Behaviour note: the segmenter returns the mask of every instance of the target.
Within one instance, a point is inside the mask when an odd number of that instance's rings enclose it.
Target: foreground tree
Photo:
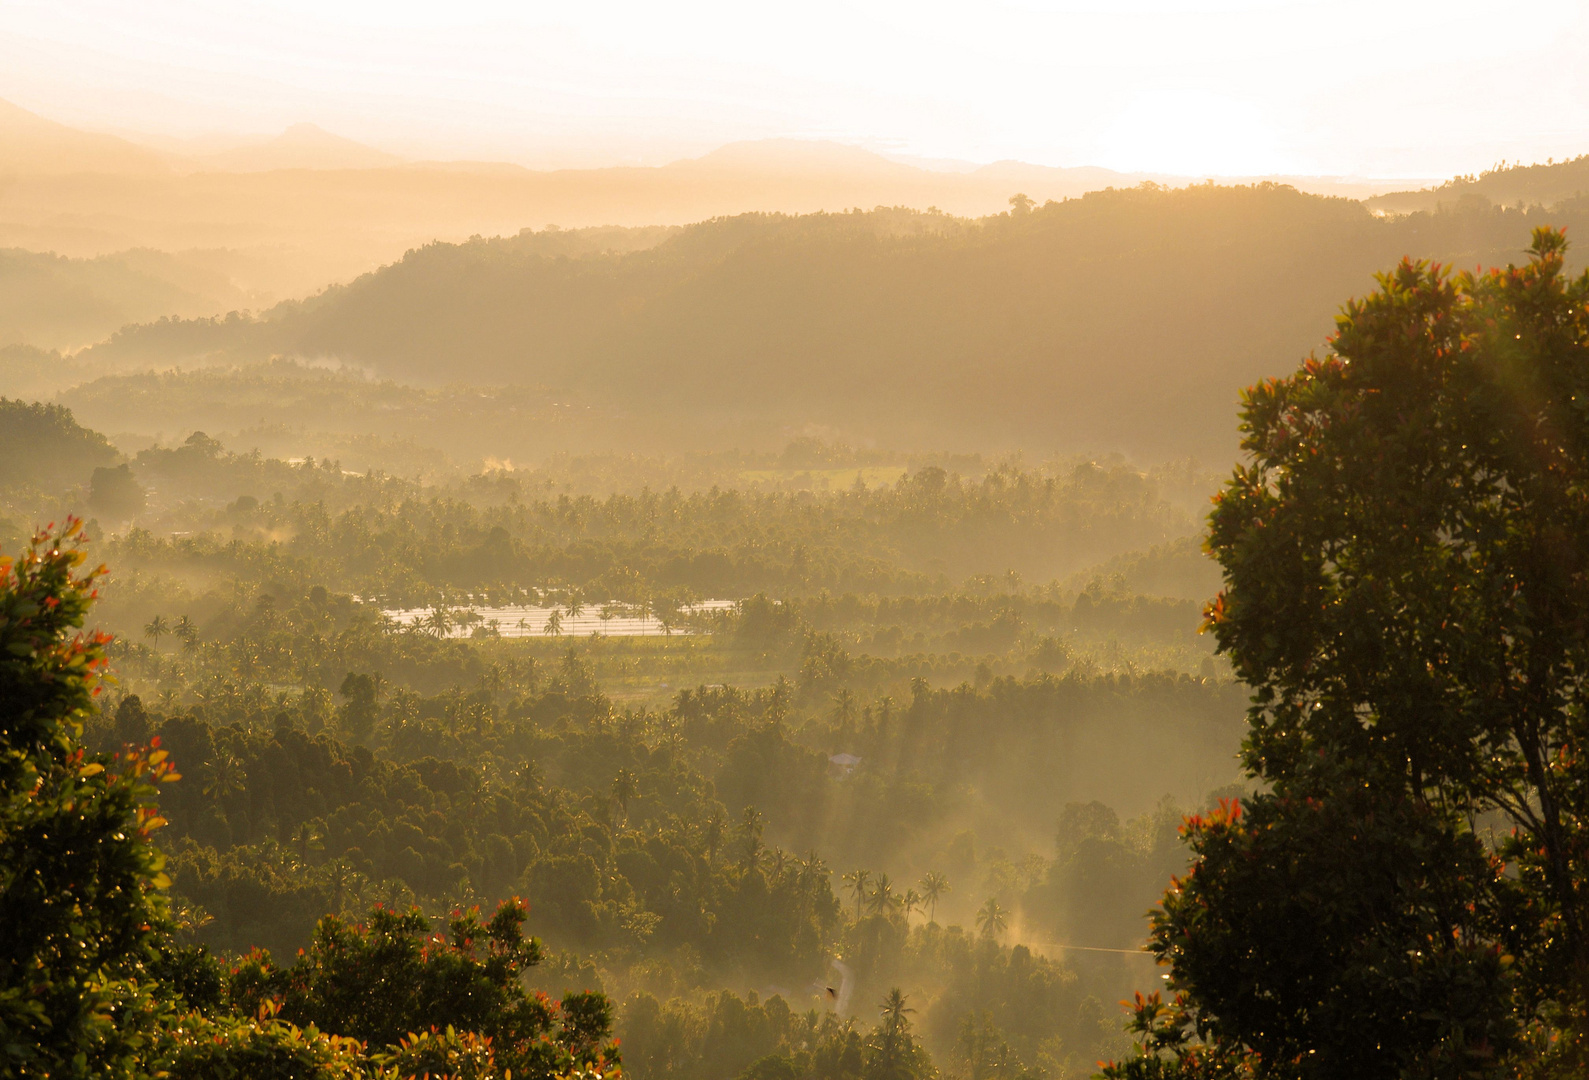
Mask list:
[[[85,753],[78,739],[104,669],[106,636],[81,630],[102,568],[84,571],[80,524],[70,520],[64,528],[40,533],[18,558],[0,557],[0,1072],[57,1077],[135,1075],[149,1054],[169,1005],[152,975],[165,916],[163,860],[152,844],[151,833],[163,823],[151,805],[157,782],[176,778],[162,751],[133,751],[119,758]]]
[[[1207,619],[1239,677],[1255,689],[1243,761],[1268,792],[1187,829],[1197,862],[1156,916],[1151,947],[1171,968],[1176,1004],[1146,999],[1137,1010],[1148,1052],[1110,1075],[1398,1076],[1499,1074],[1526,1059],[1548,1074],[1582,1075],[1589,978],[1585,885],[1589,867],[1585,676],[1589,657],[1589,277],[1566,278],[1562,234],[1538,229],[1527,265],[1454,278],[1428,264],[1406,262],[1341,314],[1331,354],[1245,394],[1242,444],[1252,459],[1227,484],[1212,515],[1209,545],[1227,580]],[[1480,819],[1507,823],[1488,844],[1472,828]]]

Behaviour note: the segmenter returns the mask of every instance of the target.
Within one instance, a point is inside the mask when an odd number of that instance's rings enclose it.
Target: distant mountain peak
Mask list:
[[[918,167],[895,162],[861,147],[835,141],[791,138],[768,138],[728,143],[702,156],[673,163],[671,167],[728,168],[739,170],[773,170],[781,172],[824,172],[865,170],[890,172],[913,171]]]
[[[268,142],[280,145],[303,145],[307,144],[343,147],[356,147],[363,151],[379,154],[396,160],[395,156],[387,154],[347,137],[336,134],[312,122],[302,121],[289,126]]]
[[[10,101],[0,100],[0,166],[9,171],[38,174],[93,173],[162,173],[170,171],[170,161],[162,155],[116,136],[79,130],[41,116]]]
[[[8,100],[0,99],[0,123],[8,127],[16,125],[23,125],[35,127],[44,127],[55,123],[40,116]]]
[[[331,170],[382,168],[402,164],[404,159],[326,130],[313,122],[303,121],[288,126],[279,134],[262,142],[207,156],[203,164],[227,171],[254,172],[291,169]]]

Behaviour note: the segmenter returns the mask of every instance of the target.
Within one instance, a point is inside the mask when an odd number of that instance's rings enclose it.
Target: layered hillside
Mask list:
[[[896,446],[1116,450],[1155,458],[1191,454],[1219,460],[1235,450],[1238,390],[1325,343],[1340,298],[1361,292],[1405,254],[1466,266],[1507,261],[1546,216],[1517,212],[1447,213],[1384,221],[1353,201],[1306,196],[1286,187],[1108,191],[979,222],[902,210],[798,217],[749,215],[643,236],[615,230],[600,244],[551,233],[423,248],[381,271],[255,319],[166,323],[127,330],[84,357],[114,367],[285,356],[347,364],[404,383],[539,386],[565,406],[607,418],[578,437],[595,446],[643,429],[654,444],[678,438],[743,445],[778,444],[792,432],[810,431]]]

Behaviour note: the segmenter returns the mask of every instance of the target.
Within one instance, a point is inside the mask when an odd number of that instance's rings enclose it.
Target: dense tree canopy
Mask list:
[[[1209,546],[1225,568],[1227,587],[1209,611],[1209,626],[1254,694],[1245,764],[1269,789],[1235,810],[1187,826],[1198,860],[1155,921],[1153,949],[1171,965],[1180,1006],[1145,1005],[1143,1019],[1170,1046],[1192,1026],[1212,1044],[1182,1063],[1238,1053],[1259,1076],[1498,1074],[1512,1067],[1521,1029],[1555,1035],[1547,1058],[1564,1071],[1579,1068],[1589,1000],[1583,671],[1589,662],[1589,413],[1589,278],[1564,275],[1564,236],[1539,229],[1526,265],[1453,277],[1437,267],[1407,261],[1342,313],[1331,354],[1247,393],[1243,417],[1250,463],[1237,470],[1212,513]],[[1124,1070],[1150,1076],[1147,1061]]]
[[[1118,459],[986,460],[976,455],[903,455],[799,438],[779,454],[726,452],[675,459],[563,459],[540,468],[411,480],[345,469],[333,458],[277,459],[186,430],[79,488],[0,487],[0,544],[49,507],[86,510],[115,574],[94,611],[118,680],[85,718],[84,753],[134,761],[154,739],[185,776],[159,793],[170,916],[148,926],[149,1040],[123,1060],[176,1077],[343,1077],[378,1069],[492,1078],[616,1064],[585,1032],[610,1022],[635,1080],[706,1075],[771,1080],[918,1080],[938,1068],[982,1079],[1076,1080],[1122,1043],[1109,1003],[1143,975],[1140,912],[1176,865],[1178,809],[1231,782],[1242,694],[1192,634],[1209,573],[1190,534],[1209,476],[1186,462],[1143,471]],[[493,946],[482,916],[502,904],[528,912],[545,948]],[[230,381],[154,379],[155,395],[253,385],[247,372]],[[524,609],[561,613],[560,635],[513,628]],[[148,498],[129,525],[111,494],[130,477]],[[331,389],[370,404],[388,390],[338,374]],[[609,619],[659,624],[655,636],[608,636]],[[443,394],[460,408],[480,408],[473,389]],[[691,612],[700,596],[732,601]]]
[[[0,485],[29,483],[44,487],[86,483],[96,468],[111,465],[120,456],[101,433],[79,426],[70,410],[63,406],[0,398]]]

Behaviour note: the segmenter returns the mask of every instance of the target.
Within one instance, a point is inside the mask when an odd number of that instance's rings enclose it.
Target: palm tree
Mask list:
[[[197,627],[193,620],[188,615],[184,614],[177,619],[171,631],[183,642],[185,650],[191,651],[196,642],[197,634]]]
[[[686,738],[681,728],[674,722],[664,722],[668,724],[664,730],[662,742],[676,756],[682,753],[686,745]]]
[[[879,701],[877,706],[878,714],[878,727],[880,731],[887,731],[891,721],[895,704],[891,696],[884,695]]]
[[[409,886],[399,879],[386,879],[375,890],[378,900],[391,910],[397,910],[401,907],[411,906],[415,901],[415,897]]]
[[[250,678],[259,670],[261,657],[258,643],[246,637],[236,639],[231,647],[234,661],[234,670],[245,680]]]
[[[870,900],[870,907],[874,914],[884,914],[895,901],[892,884],[887,874],[880,874],[875,882]]]
[[[252,712],[262,711],[269,700],[269,693],[268,688],[258,682],[249,682],[243,689],[241,697],[246,707]]]
[[[428,616],[424,620],[424,626],[438,638],[447,636],[453,625],[453,619],[450,613],[443,607],[438,605],[432,609]]]
[[[561,634],[562,630],[562,612],[558,609],[553,609],[548,616],[543,632],[548,635],[557,636]]]
[[[145,637],[153,640],[155,649],[158,649],[159,639],[170,632],[170,628],[163,616],[156,614],[145,626],[143,632]]]
[[[809,849],[801,862],[801,873],[807,880],[814,881],[828,876],[828,869],[826,863],[822,860],[814,849]]]
[[[180,895],[174,894],[170,898],[170,916],[180,934],[189,935],[213,921],[213,916],[198,905],[184,899]]]
[[[752,869],[759,865],[760,855],[763,847],[761,839],[763,828],[761,812],[753,807],[746,807],[739,828],[746,866]]]
[[[290,841],[297,847],[299,862],[307,866],[310,850],[322,850],[321,831],[316,824],[310,821],[304,821],[294,828]]]
[[[511,775],[514,783],[521,788],[528,790],[539,789],[542,781],[542,771],[536,762],[529,760],[525,760],[512,771]]]
[[[833,712],[833,719],[842,727],[847,727],[852,723],[854,716],[854,694],[848,687],[840,689],[835,696],[835,706]]]
[[[769,868],[772,880],[776,881],[780,879],[788,865],[788,855],[782,848],[776,848],[773,853]]]
[[[990,897],[976,915],[976,922],[980,932],[984,937],[995,938],[1007,928],[1008,922],[1007,918],[1008,912],[998,902],[996,898]]]
[[[908,1048],[909,1034],[909,1023],[907,1015],[916,1011],[906,1006],[907,999],[896,986],[880,1003],[880,1010],[883,1020],[878,1073],[884,1076],[901,1076],[901,1060]]]
[[[860,920],[862,903],[867,894],[867,888],[871,878],[870,871],[863,869],[857,869],[842,875],[842,880],[848,884],[856,902],[856,919]]]
[[[704,836],[709,865],[714,864],[716,855],[720,847],[724,823],[721,816],[714,810],[705,825]]]
[[[230,753],[223,753],[210,764],[214,775],[209,784],[204,787],[203,793],[224,802],[233,793],[241,791],[246,787],[246,774],[243,763],[240,759]]]
[[[935,871],[926,874],[921,880],[921,900],[928,908],[930,922],[935,922],[936,903],[944,895],[952,891],[945,876]]]
[[[456,915],[463,914],[478,909],[481,898],[467,874],[459,877],[441,898],[444,909]]]
[[[331,911],[340,916],[344,911],[344,892],[352,877],[356,872],[346,859],[337,858],[323,868],[322,875],[332,889]]]
[[[906,1016],[916,1011],[906,1006],[908,999],[897,987],[892,989],[880,1005],[880,1012],[884,1019],[885,1031],[898,1032],[908,1023]]]
[[[367,915],[369,909],[374,903],[376,894],[375,883],[363,874],[355,870],[349,874],[345,884],[347,898],[344,909],[361,919]]]
[[[566,606],[567,615],[571,618],[577,618],[583,613],[584,607],[584,601],[582,596],[578,591],[574,591],[569,596]]]
[[[669,598],[663,597],[656,597],[651,599],[647,605],[653,618],[657,620],[665,636],[670,636],[674,624],[678,616],[678,608],[676,602]]]
[[[612,797],[618,804],[623,821],[627,823],[627,810],[630,799],[637,793],[637,780],[633,772],[625,768],[620,768],[612,782],[611,789]]]
[[[911,916],[921,905],[921,896],[913,889],[907,889],[900,900],[907,924]]]

